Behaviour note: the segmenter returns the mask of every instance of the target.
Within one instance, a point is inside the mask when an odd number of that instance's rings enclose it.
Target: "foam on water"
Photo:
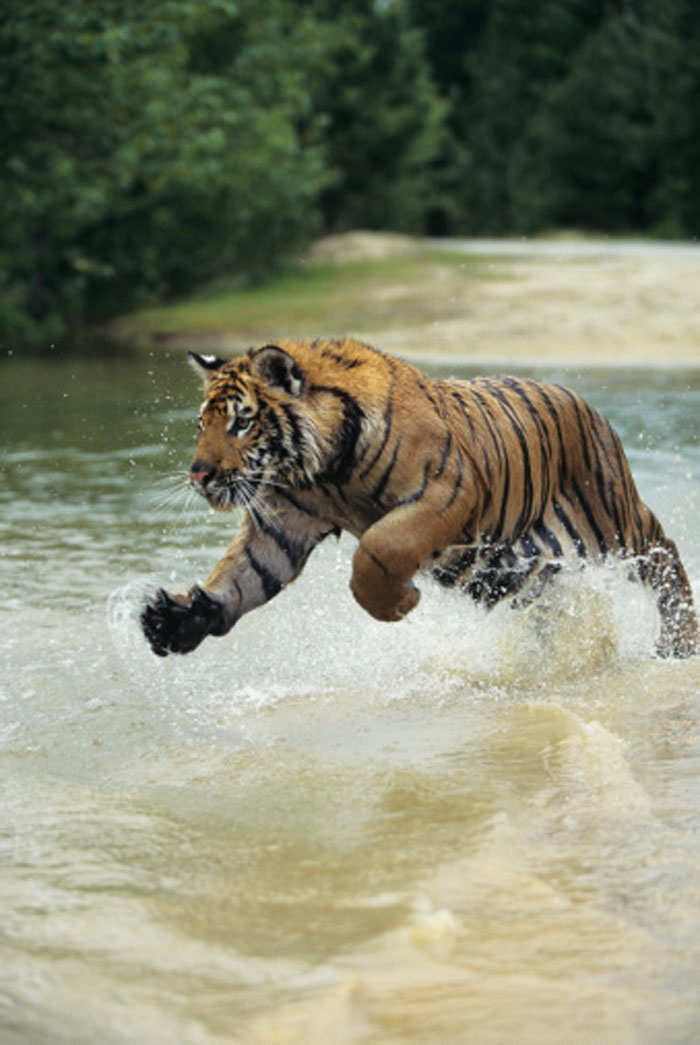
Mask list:
[[[382,624],[371,619],[354,603],[347,586],[353,542],[345,538],[338,548],[321,548],[302,577],[271,603],[247,616],[223,639],[207,639],[194,654],[158,660],[151,655],[140,632],[138,617],[144,598],[159,585],[154,574],[133,579],[111,592],[106,615],[117,658],[130,674],[136,665],[156,690],[162,686],[186,689],[196,683],[201,700],[213,692],[225,694],[233,705],[260,707],[292,695],[359,689],[396,701],[429,684],[437,697],[455,686],[494,690],[515,686],[524,690],[546,687],[616,664],[649,657],[658,620],[651,599],[640,586],[628,583],[621,568],[564,572],[547,596],[521,610],[504,604],[487,613],[464,596],[443,591],[429,579],[420,580],[424,595],[418,608],[400,624]]]

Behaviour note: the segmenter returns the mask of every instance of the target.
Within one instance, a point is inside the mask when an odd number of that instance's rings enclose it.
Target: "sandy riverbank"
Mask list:
[[[356,231],[320,240],[295,270],[260,288],[220,284],[183,301],[117,318],[104,327],[105,336],[155,349],[196,348],[232,357],[252,345],[282,337],[355,336],[389,352],[419,361],[444,357],[498,370],[511,365],[621,365],[700,367],[700,245],[592,239],[422,241],[399,235]]]
[[[441,246],[481,258],[480,273],[457,292],[447,273],[437,273],[429,293],[437,301],[444,298],[445,318],[430,316],[426,322],[370,331],[363,336],[393,353],[415,356],[464,356],[483,363],[532,363],[612,365],[700,366],[700,246],[626,241],[474,241],[455,242]],[[321,256],[332,256],[332,245],[340,256],[349,249],[357,257],[364,247],[370,257],[379,255],[382,237],[371,234],[351,234],[321,248]],[[384,242],[388,252],[407,250],[407,242],[392,236]]]

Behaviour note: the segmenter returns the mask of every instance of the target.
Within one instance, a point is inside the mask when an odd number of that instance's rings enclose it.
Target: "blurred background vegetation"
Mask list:
[[[700,31],[696,0],[253,0],[70,0],[5,0],[0,36],[0,79],[3,159],[0,168],[0,338],[8,345],[47,343],[115,314],[175,297],[222,275],[250,282],[272,275],[320,233],[361,227],[434,235],[530,234],[560,228],[692,238],[700,231]]]

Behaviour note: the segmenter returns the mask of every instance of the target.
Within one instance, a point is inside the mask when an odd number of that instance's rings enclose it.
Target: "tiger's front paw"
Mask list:
[[[361,543],[355,552],[350,587],[355,598],[365,611],[378,620],[386,622],[394,622],[399,621],[414,609],[420,599],[420,591],[410,579],[404,583],[392,576],[383,560]]]
[[[393,619],[401,619],[409,613],[418,605],[421,595],[420,591],[413,582],[409,582],[404,586],[401,597],[395,607],[396,617]]]
[[[383,622],[396,622],[401,620],[414,609],[420,599],[420,591],[412,582],[408,582],[395,592],[387,589],[374,591],[369,599],[362,601],[358,598],[357,593],[353,592],[357,600],[370,615]]]
[[[140,617],[143,633],[157,656],[167,656],[170,652],[187,653],[195,649],[207,635],[224,635],[233,624],[228,621],[224,606],[215,596],[195,585],[186,596],[180,595],[173,596],[161,589],[147,601]]]

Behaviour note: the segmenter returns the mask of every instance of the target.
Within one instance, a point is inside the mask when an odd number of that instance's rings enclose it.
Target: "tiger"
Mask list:
[[[242,509],[242,519],[233,541],[203,585],[195,584],[185,595],[159,590],[142,604],[141,625],[154,654],[189,653],[207,636],[225,636],[243,615],[268,602],[300,574],[313,550],[329,535],[351,534],[357,541],[349,586],[360,607],[379,621],[398,622],[415,608],[421,595],[414,578],[420,569],[489,609],[504,599],[527,604],[543,591],[566,562],[584,564],[612,558],[628,559],[631,574],[654,592],[660,616],[657,654],[682,658],[697,652],[697,625],[690,583],[675,545],[637,491],[621,442],[608,421],[574,391],[556,384],[522,377],[429,378],[409,363],[354,339],[281,340],[257,347],[231,361],[190,351],[188,359],[204,380],[204,397],[197,420],[198,436],[188,482],[215,510]]]

